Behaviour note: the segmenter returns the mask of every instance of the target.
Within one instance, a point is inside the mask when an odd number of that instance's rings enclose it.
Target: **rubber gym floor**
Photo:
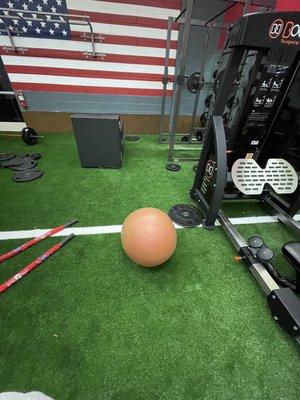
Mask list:
[[[200,228],[177,230],[178,244],[174,256],[160,268],[152,269],[141,268],[128,259],[122,250],[119,234],[79,235],[52,257],[1,295],[0,304],[1,333],[0,338],[0,391],[41,391],[57,400],[136,399],[300,399],[298,345],[277,327],[269,313],[266,300],[257,283],[242,263],[234,262],[234,249],[220,227],[210,232]],[[36,181],[20,184],[11,181],[12,171],[0,169],[1,195],[1,210],[0,231],[6,231],[54,227],[78,217],[78,227],[119,225],[132,210],[147,206],[156,207],[167,212],[172,205],[189,202],[188,191],[193,180],[192,162],[183,162],[180,173],[165,170],[167,147],[158,144],[155,136],[142,136],[138,142],[125,142],[124,166],[121,170],[81,169],[73,136],[69,134],[48,134],[40,144],[30,148],[17,139],[0,138],[1,152],[37,152],[42,154],[39,164],[45,175]],[[284,270],[284,261],[280,253],[281,244],[296,237],[277,223],[238,225],[242,235],[258,234],[263,236],[276,253],[277,262]],[[60,239],[50,238],[0,265],[0,278],[2,282]],[[266,215],[258,203],[237,203],[224,206],[231,217],[241,216]],[[0,241],[1,253],[17,246],[28,239]]]

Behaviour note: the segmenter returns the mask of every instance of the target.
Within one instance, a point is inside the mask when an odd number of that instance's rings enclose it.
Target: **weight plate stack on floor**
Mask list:
[[[176,172],[181,170],[181,166],[178,164],[173,163],[169,163],[166,165],[166,169],[170,171]]]
[[[44,173],[36,168],[37,164],[37,160],[41,158],[41,155],[37,153],[32,154],[26,153],[17,154],[11,153],[0,153],[0,167],[5,168],[9,168],[13,171],[16,171],[12,178],[13,181],[18,182],[26,182],[34,180],[40,178]]]
[[[10,169],[14,171],[22,171],[34,168],[35,166],[36,168],[37,163],[36,161],[29,158],[24,158],[22,163],[19,165],[14,165],[10,166]]]
[[[31,170],[18,171],[12,178],[12,180],[19,183],[20,182],[26,182],[35,180],[39,178],[43,175],[43,172],[36,169],[29,169]]]
[[[185,204],[180,204],[172,207],[169,212],[169,215],[172,220],[172,221],[181,226],[186,227],[195,227],[201,224],[203,220],[202,214],[200,213],[198,209],[192,206]]]

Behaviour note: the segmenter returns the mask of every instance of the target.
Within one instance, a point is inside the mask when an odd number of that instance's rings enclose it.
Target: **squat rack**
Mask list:
[[[191,26],[198,26],[205,29],[205,43],[203,52],[200,63],[199,72],[199,82],[202,82],[198,86],[194,101],[193,109],[192,122],[187,143],[192,144],[200,144],[197,140],[192,139],[194,131],[202,131],[204,127],[195,127],[196,114],[201,90],[204,86],[211,86],[214,82],[204,82],[204,70],[210,38],[213,29],[228,29],[229,25],[225,23],[214,21],[217,17],[233,6],[232,4],[222,12],[217,14],[207,21],[192,18],[193,0],[187,0],[186,9],[181,12],[177,18],[169,17],[168,22],[168,26],[166,40],[165,63],[164,68],[164,75],[162,80],[163,86],[163,92],[161,106],[159,133],[159,143],[169,143],[168,161],[174,161],[174,152],[177,150],[200,150],[200,147],[195,148],[181,147],[175,147],[176,141],[176,136],[184,136],[184,134],[177,134],[176,131],[177,122],[182,90],[187,77],[185,74],[187,61],[188,46]],[[175,23],[183,24],[182,39],[180,45],[180,50],[177,55],[178,63],[176,75],[173,82],[173,94],[171,102],[171,109],[169,125],[169,132],[163,132],[163,126],[165,114],[167,84],[172,81],[169,76],[169,59],[172,29]],[[180,158],[176,157],[176,160],[197,160],[197,158]],[[185,18],[181,17],[185,12]]]
[[[205,127],[195,125],[201,89],[205,86],[209,88],[215,83],[212,81],[204,81],[204,72],[209,42],[213,29],[229,30],[230,24],[216,21],[215,20],[238,3],[244,4],[243,11],[243,15],[247,12],[250,5],[262,6],[267,9],[271,10],[274,5],[274,0],[232,0],[231,4],[206,21],[192,18],[193,4],[194,0],[187,0],[186,8],[179,14],[177,18],[171,17],[168,18],[164,70],[164,74],[162,79],[163,87],[163,91],[161,103],[158,143],[169,143],[168,161],[179,161],[198,160],[198,157],[175,157],[175,151],[190,151],[201,150],[200,146],[195,147],[177,146],[176,137],[182,137],[187,135],[180,133],[176,133],[176,129],[183,86],[187,78],[185,74],[187,61],[187,55],[189,40],[191,26],[198,26],[205,29],[204,49],[202,55],[199,68],[199,82],[194,100],[191,125],[187,137],[186,144],[199,144],[199,141],[193,138],[194,132],[203,132]],[[169,60],[171,41],[171,34],[175,23],[183,24],[183,30],[179,46],[180,49],[176,57],[176,73],[173,81],[169,75]],[[163,132],[163,128],[166,106],[167,84],[173,82],[173,94],[171,100],[171,110],[170,114],[168,132]],[[226,52],[223,50],[220,56],[222,58]],[[182,146],[185,142],[180,142]]]

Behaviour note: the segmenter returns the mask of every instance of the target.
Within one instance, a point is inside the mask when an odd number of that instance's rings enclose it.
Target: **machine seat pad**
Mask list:
[[[282,248],[282,252],[285,257],[291,264],[296,270],[298,272],[300,272],[300,242],[296,241],[292,241],[284,244]]]

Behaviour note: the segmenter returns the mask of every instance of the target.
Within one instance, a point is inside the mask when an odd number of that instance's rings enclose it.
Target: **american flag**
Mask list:
[[[8,10],[0,12],[0,53],[13,86],[14,90],[110,94],[152,96],[159,96],[162,92],[161,80],[163,75],[168,16],[177,16],[181,7],[181,0],[114,0],[108,1],[86,0],[0,0],[0,7]],[[95,36],[95,50],[99,56],[93,58],[88,24],[77,25],[72,22],[79,20],[72,15],[89,16]],[[178,33],[175,28],[171,38],[170,64],[169,75],[173,76],[174,72]],[[11,44],[5,29],[9,29],[15,45],[19,50],[23,48],[24,52],[10,50]],[[171,83],[167,94],[171,95]],[[12,15],[16,18],[7,18]]]

